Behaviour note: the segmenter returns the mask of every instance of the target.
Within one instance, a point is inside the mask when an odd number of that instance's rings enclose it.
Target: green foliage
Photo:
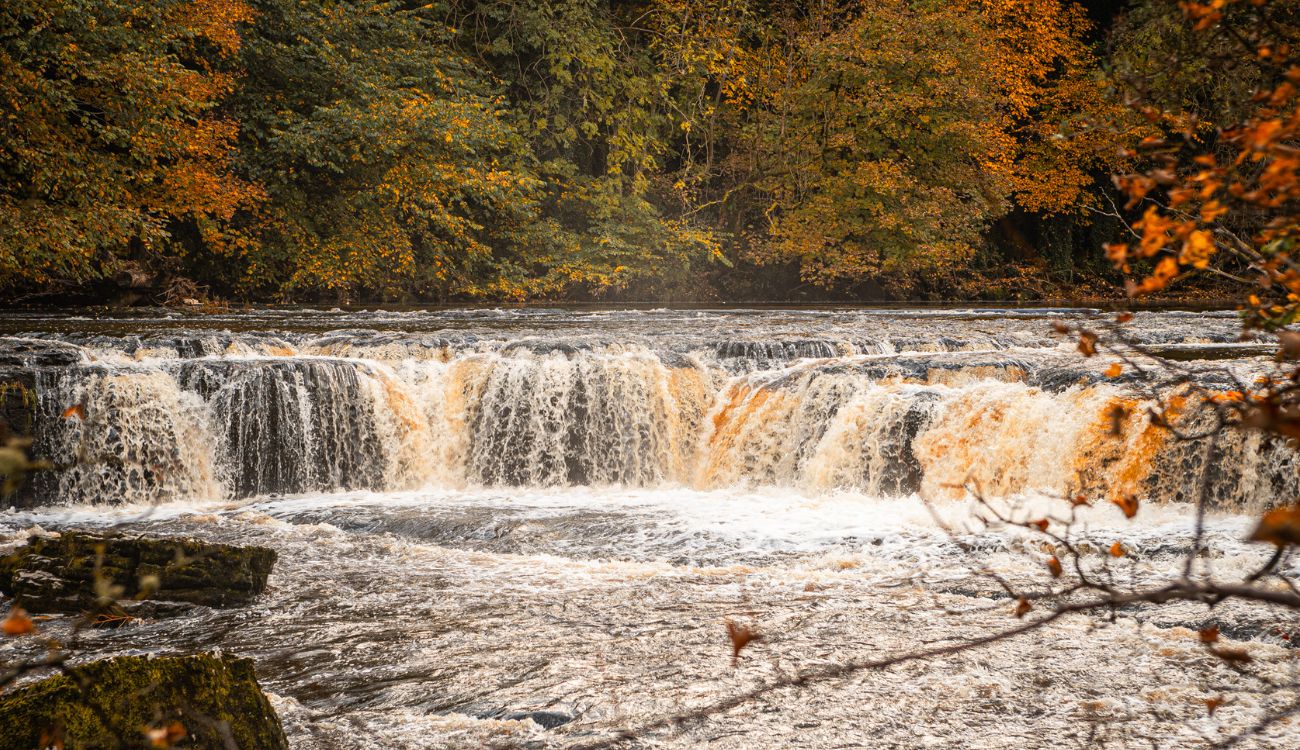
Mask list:
[[[655,60],[644,28],[637,25],[650,9],[643,3],[611,6],[594,0],[559,0],[554,2],[491,0],[455,3],[448,18],[458,20],[457,45],[505,84],[506,95],[518,114],[545,191],[542,212],[549,220],[551,246],[531,274],[519,267],[520,292],[557,292],[572,284],[593,288],[625,285],[640,278],[683,279],[702,262],[722,259],[712,233],[685,218],[667,215],[666,185],[672,181],[663,160],[674,156],[674,142],[679,132],[671,86],[674,77]]]
[[[489,82],[448,46],[451,34],[432,7],[408,9],[394,3],[365,0],[261,0],[241,58],[247,74],[228,107],[241,124],[241,164],[250,178],[265,187],[270,198],[256,244],[246,253],[245,282],[265,291],[323,290],[343,297],[361,288],[387,297],[410,291],[438,294],[466,289],[493,273],[502,247],[522,248],[536,242],[539,182],[530,171],[525,147]]]

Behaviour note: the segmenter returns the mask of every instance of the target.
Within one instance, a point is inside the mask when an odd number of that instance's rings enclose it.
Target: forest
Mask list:
[[[1161,245],[1145,255],[1101,248],[1144,233],[1142,198],[1170,195],[1206,168],[1196,157],[1232,159],[1242,142],[1224,134],[1258,113],[1259,91],[1280,92],[1273,108],[1289,113],[1297,22],[1292,2],[1103,0],[1081,4],[1052,0],[638,0],[435,0],[12,0],[0,8],[0,291],[17,302],[227,300],[345,302],[1085,299],[1121,295],[1126,275],[1132,291],[1224,299],[1219,286],[1240,278],[1231,264],[1181,263]],[[1208,219],[1253,247],[1261,212],[1224,206]]]

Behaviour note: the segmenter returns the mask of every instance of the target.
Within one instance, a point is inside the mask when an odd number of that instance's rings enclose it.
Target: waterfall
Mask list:
[[[183,334],[23,338],[9,356],[35,374],[37,453],[62,467],[35,480],[35,494],[48,502],[104,503],[252,497],[266,494],[482,486],[773,486],[811,493],[844,489],[872,496],[959,496],[969,488],[998,497],[1038,491],[1101,497],[1130,493],[1154,500],[1187,501],[1199,491],[1205,444],[1174,440],[1150,423],[1143,401],[1128,387],[1037,336],[983,319],[939,336],[925,336],[911,324],[879,337],[747,338],[690,331],[621,340],[615,330],[566,338],[542,329],[521,337],[472,332],[331,331],[323,335],[211,332]],[[1221,438],[1223,454],[1240,457],[1209,470],[1212,500],[1221,507],[1261,506],[1298,493],[1296,453],[1290,445],[1258,434],[1228,433]]]

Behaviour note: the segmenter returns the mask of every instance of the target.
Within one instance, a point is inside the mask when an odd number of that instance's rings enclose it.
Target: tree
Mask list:
[[[1300,37],[1300,18],[1290,2],[1184,3],[1179,11],[1167,3],[1151,2],[1144,10],[1151,18],[1129,34],[1138,36],[1149,27],[1163,28],[1171,18],[1185,17],[1185,27],[1171,37],[1176,49],[1157,57],[1124,57],[1121,81],[1142,113],[1165,132],[1143,140],[1134,156],[1140,158],[1141,169],[1116,177],[1116,186],[1128,197],[1127,209],[1141,211],[1131,228],[1133,240],[1108,245],[1107,254],[1121,271],[1138,276],[1127,285],[1132,297],[1155,293],[1188,276],[1211,272],[1254,288],[1244,301],[1248,326],[1273,329],[1300,320],[1300,278],[1292,256],[1300,231],[1300,63],[1295,56]]]
[[[363,292],[391,298],[414,292],[435,296],[503,288],[502,267],[544,239],[537,233],[539,181],[529,167],[527,151],[505,104],[488,79],[449,47],[453,31],[444,26],[437,7],[365,0],[260,0],[241,55],[246,75],[228,110],[240,123],[240,165],[246,176],[266,188],[270,204],[255,226],[259,241],[245,252],[242,282],[253,290],[293,294],[326,293],[345,298]]]
[[[239,242],[228,223],[237,210],[253,205],[260,196],[258,189],[233,174],[231,162],[236,126],[215,109],[236,83],[225,65],[241,48],[236,26],[252,13],[243,0],[168,0],[144,4],[112,0],[15,0],[0,7],[0,96],[5,112],[0,141],[0,285],[57,281],[85,282],[113,272],[124,259],[153,260],[185,251],[176,240],[178,227],[199,235],[213,247],[229,247]]]
[[[457,29],[456,45],[504,84],[506,97],[516,111],[538,175],[545,185],[541,210],[552,231],[552,246],[526,282],[520,273],[521,291],[552,292],[574,287],[591,290],[640,284],[653,294],[698,283],[691,270],[724,260],[711,232],[674,209],[669,162],[676,159],[675,142],[682,120],[675,114],[674,77],[654,59],[644,22],[654,11],[649,3],[608,4],[587,0],[551,2],[508,2],[504,0],[461,0],[452,4],[447,22]]]
[[[1096,63],[1081,39],[1088,25],[1079,7],[1050,0],[1034,2],[817,2],[772,8],[743,0],[716,5],[677,0],[659,3],[660,55],[693,87],[684,98],[685,132],[701,131],[694,144],[687,138],[680,187],[702,207],[713,207],[724,229],[745,230],[755,258],[767,262],[798,261],[806,278],[825,285],[871,277],[925,272],[932,279],[963,264],[980,244],[989,224],[1016,204],[1033,211],[1070,211],[1087,202],[1097,167],[1107,164],[1097,144],[1111,135],[1088,126],[1106,106],[1092,72]]]

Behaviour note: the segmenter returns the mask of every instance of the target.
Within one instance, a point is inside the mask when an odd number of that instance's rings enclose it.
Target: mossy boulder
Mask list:
[[[288,750],[282,724],[256,681],[252,660],[206,654],[174,657],[120,657],[89,663],[0,697],[0,750],[29,750],[61,744],[68,750],[89,750],[154,747],[148,732],[164,735],[170,728],[176,746],[196,750]]]
[[[67,532],[59,536],[33,536],[24,547],[0,559],[0,591],[16,599],[20,605],[32,612],[79,612],[104,606],[104,599],[121,599],[181,602],[217,607],[243,605],[264,591],[277,554],[272,550],[260,547],[217,544],[182,538],[138,538],[109,533]]]

